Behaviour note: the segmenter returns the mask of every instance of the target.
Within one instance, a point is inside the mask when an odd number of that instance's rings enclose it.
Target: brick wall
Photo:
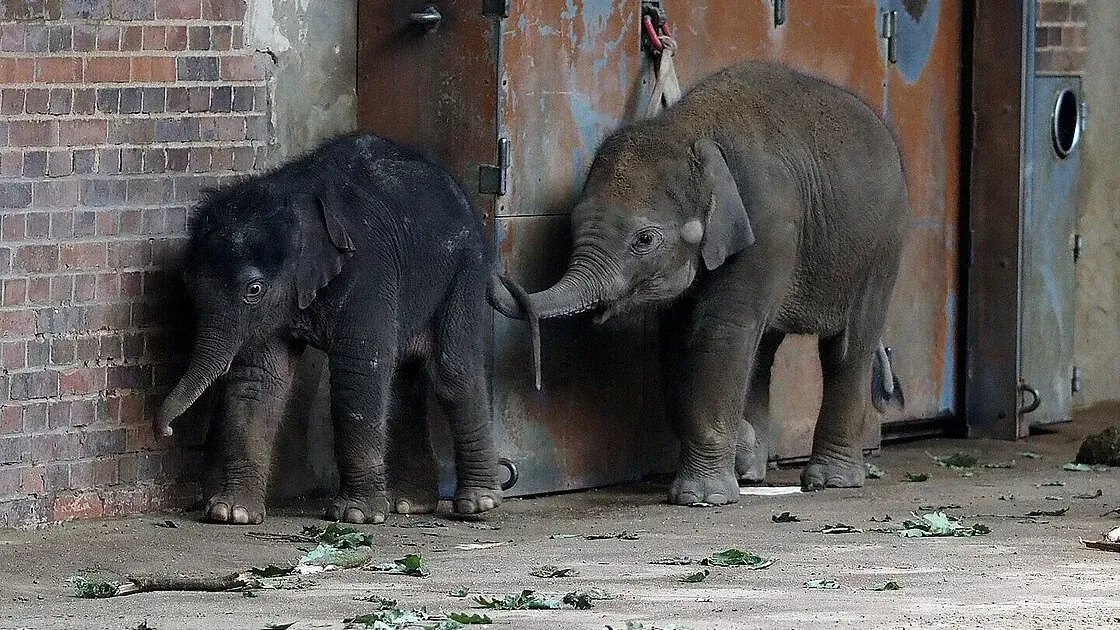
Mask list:
[[[183,358],[169,351],[169,330],[181,309],[174,308],[168,264],[182,245],[188,210],[202,189],[256,168],[266,144],[269,106],[264,77],[244,43],[244,0],[4,0],[0,7],[0,507],[0,524],[17,525],[133,512],[181,504],[197,499],[198,435],[173,448],[153,441],[150,419]]]
[[[1080,74],[1084,72],[1087,49],[1087,13],[1086,0],[1038,0],[1036,23],[1036,72],[1046,74]]]

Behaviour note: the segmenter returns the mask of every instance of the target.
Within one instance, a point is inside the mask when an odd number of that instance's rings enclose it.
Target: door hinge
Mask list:
[[[502,137],[498,142],[498,165],[479,165],[478,181],[478,189],[480,194],[494,194],[500,196],[506,195],[508,183],[508,174],[510,163],[510,139]]]
[[[886,40],[886,44],[887,60],[892,64],[896,63],[897,59],[897,11],[887,11],[882,13],[882,22],[881,37]]]
[[[1072,370],[1071,383],[1071,393],[1079,393],[1081,390],[1081,369],[1077,366],[1073,366]]]
[[[787,0],[772,0],[773,7],[774,25],[775,27],[779,27],[785,24],[787,16]]]
[[[1074,238],[1073,253],[1074,262],[1077,263],[1081,256],[1084,249],[1084,240],[1083,236],[1079,234],[1075,234]]]
[[[504,18],[508,17],[510,10],[510,0],[483,0],[482,5],[482,16]]]

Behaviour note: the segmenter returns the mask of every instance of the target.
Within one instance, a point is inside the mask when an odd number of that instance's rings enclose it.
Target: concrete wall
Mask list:
[[[246,15],[246,39],[255,49],[275,58],[268,85],[271,98],[271,142],[267,156],[268,165],[275,165],[312,149],[324,139],[353,130],[356,125],[355,76],[357,4],[354,0],[248,0]],[[273,498],[320,492],[331,489],[337,480],[333,453],[325,354],[310,348],[299,364],[293,395],[284,418],[276,450],[273,482],[269,491]]]
[[[1083,83],[1084,98],[1089,110],[1083,144],[1083,153],[1079,230],[1085,240],[1085,248],[1077,268],[1077,293],[1075,361],[1082,371],[1083,390],[1075,399],[1077,406],[1089,406],[1103,401],[1120,399],[1120,167],[1120,55],[1120,3],[1115,0],[1088,0],[1088,46]]]

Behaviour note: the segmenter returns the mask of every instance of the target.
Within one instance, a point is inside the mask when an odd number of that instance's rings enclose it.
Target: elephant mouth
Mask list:
[[[615,299],[603,302],[598,306],[595,314],[593,320],[596,325],[600,325],[625,312],[632,310],[640,305],[641,300],[639,298],[643,291],[644,282],[640,284],[628,290]]]

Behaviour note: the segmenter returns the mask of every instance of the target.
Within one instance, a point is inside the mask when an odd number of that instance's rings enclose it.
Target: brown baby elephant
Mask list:
[[[869,390],[877,407],[901,402],[902,393],[879,338],[898,269],[907,221],[907,190],[896,143],[884,122],[854,94],[773,63],[745,62],[710,76],[659,116],[623,127],[606,139],[595,158],[582,194],[572,213],[574,247],[566,273],[551,287],[530,295],[527,314],[500,282],[490,286],[500,311],[511,317],[555,317],[596,310],[600,322],[626,310],[648,305],[661,307],[669,416],[681,438],[681,462],[668,497],[673,504],[737,502],[739,479],[760,481],[766,472],[770,368],[785,334],[819,334],[824,394],[810,459],[801,476],[805,489],[862,486],[865,476],[861,445],[867,419]]]

